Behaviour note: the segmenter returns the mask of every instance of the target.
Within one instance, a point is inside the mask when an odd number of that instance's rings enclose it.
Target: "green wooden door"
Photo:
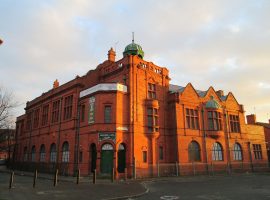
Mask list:
[[[113,164],[113,150],[102,150],[101,155],[101,173],[110,174],[112,172]]]

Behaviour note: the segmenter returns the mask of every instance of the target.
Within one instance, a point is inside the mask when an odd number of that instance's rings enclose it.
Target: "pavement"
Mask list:
[[[60,176],[58,178],[58,183],[56,187],[53,186],[53,175],[49,174],[38,174],[38,179],[37,177],[35,188],[33,188],[33,173],[17,171],[14,171],[14,182],[11,189],[9,189],[10,171],[5,169],[0,169],[0,200],[23,200],[36,199],[43,200],[48,199],[52,200],[55,199],[59,200],[63,199],[68,200],[90,199],[97,200],[108,200],[127,199],[131,199],[136,198],[148,192],[147,188],[145,186],[141,181],[131,180],[125,181],[123,180],[111,182],[111,180],[107,179],[97,179],[96,184],[93,184],[91,177],[81,177],[79,184],[76,184],[76,177]]]

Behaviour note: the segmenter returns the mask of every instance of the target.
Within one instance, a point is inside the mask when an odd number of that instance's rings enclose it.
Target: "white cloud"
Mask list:
[[[68,81],[77,75],[81,75],[94,68],[106,59],[107,50],[117,42],[117,58],[121,59],[123,49],[131,40],[131,32],[135,30],[135,41],[142,45],[145,52],[145,59],[166,67],[171,71],[172,82],[182,85],[191,82],[200,89],[207,89],[211,84],[217,89],[232,90],[239,102],[245,104],[247,112],[253,112],[253,107],[257,106],[257,119],[267,121],[265,113],[270,113],[269,104],[266,103],[270,97],[269,91],[270,41],[270,24],[267,20],[270,16],[270,2],[266,0],[254,1],[250,0],[218,1],[209,0],[201,1],[192,0],[186,1],[158,1],[154,0],[142,1],[109,0],[96,2],[87,0],[69,1],[65,0],[53,1],[15,1],[2,0],[0,10],[0,37],[4,38],[4,43],[0,48],[0,77],[2,84],[7,85],[15,90],[22,101],[30,100],[51,88],[54,80],[58,78],[61,83]]]

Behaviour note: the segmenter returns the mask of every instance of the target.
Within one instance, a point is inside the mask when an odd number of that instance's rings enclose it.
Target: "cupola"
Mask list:
[[[144,51],[143,51],[141,46],[138,44],[134,43],[134,37],[133,35],[132,43],[126,46],[124,51],[123,54],[124,57],[128,55],[138,55],[142,60],[144,56]]]
[[[210,97],[212,98],[208,101],[207,102],[205,107],[208,108],[213,109],[217,109],[221,108],[220,104],[215,100],[213,96]]]

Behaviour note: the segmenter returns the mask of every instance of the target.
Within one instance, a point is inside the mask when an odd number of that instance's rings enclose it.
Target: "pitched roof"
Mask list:
[[[169,87],[169,91],[172,93],[181,92],[179,93],[184,92],[182,91],[186,88],[181,86],[170,84]]]
[[[206,95],[207,91],[196,90],[196,91],[200,97],[204,97]]]
[[[175,93],[177,92],[182,93],[186,87],[176,85],[172,84],[171,85],[170,83],[169,88],[170,93]],[[204,97],[206,94],[208,90],[207,91],[197,90],[197,89],[195,90],[199,96],[200,97]],[[222,96],[219,98],[223,101],[226,101],[228,95],[224,95],[226,96]]]

